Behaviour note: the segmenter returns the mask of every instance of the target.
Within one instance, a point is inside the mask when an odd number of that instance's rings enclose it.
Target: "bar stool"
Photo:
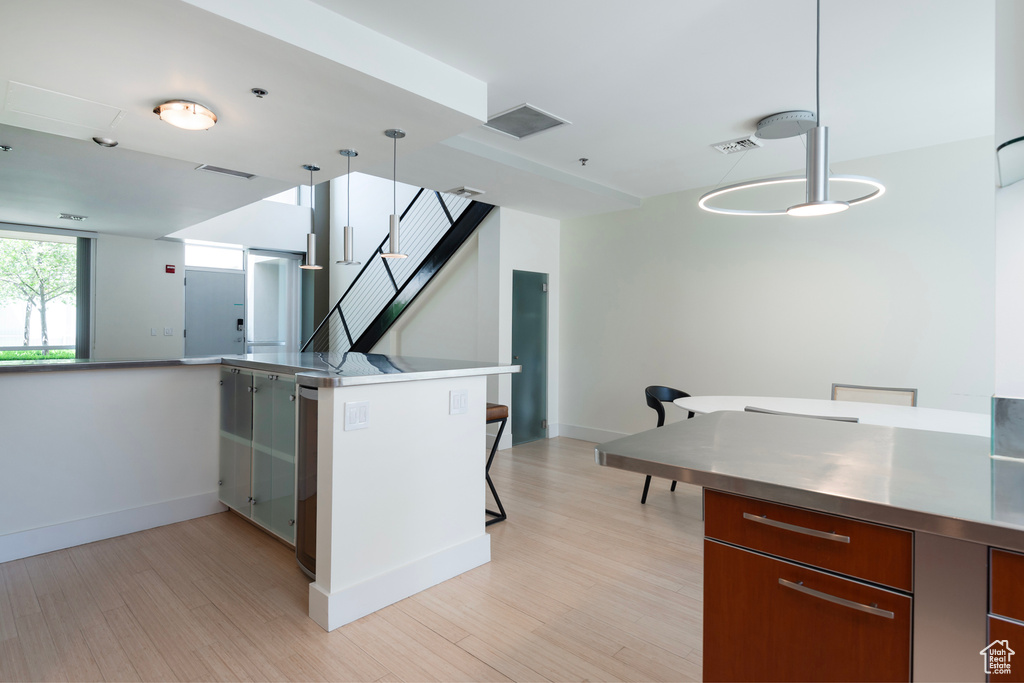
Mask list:
[[[486,403],[486,424],[501,422],[486,463],[485,474],[486,482],[497,506],[498,513],[485,508],[486,514],[495,518],[485,521],[485,527],[507,519],[506,513],[489,475],[489,471],[495,456],[501,438],[508,419],[508,407],[500,404]]]

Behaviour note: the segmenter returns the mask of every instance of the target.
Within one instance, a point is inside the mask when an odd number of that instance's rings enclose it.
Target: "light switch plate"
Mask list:
[[[151,336],[157,336],[157,329],[154,327],[155,328],[151,328]]]
[[[345,402],[345,410],[344,431],[350,431],[360,429],[367,429],[369,426],[369,401],[358,401],[356,402]]]
[[[452,415],[468,413],[468,390],[450,390],[450,414]]]

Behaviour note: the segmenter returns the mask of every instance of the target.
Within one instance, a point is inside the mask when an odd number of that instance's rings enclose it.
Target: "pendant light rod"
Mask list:
[[[816,97],[815,114],[817,125],[821,126],[820,103],[820,42],[821,32],[820,23],[821,13],[820,0],[816,0],[816,46],[815,75],[815,83]]]
[[[400,129],[389,129],[385,131],[385,135],[394,141],[393,164],[393,212],[390,216],[389,223],[389,251],[380,255],[385,258],[405,258],[408,256],[400,252],[399,240],[400,234],[400,219],[397,213],[397,140],[405,137],[406,133]]]
[[[307,235],[307,242],[306,263],[299,268],[310,270],[319,270],[323,267],[316,264],[316,246],[315,223],[315,189],[313,179],[313,173],[320,170],[319,166],[315,164],[307,164],[302,167],[310,172],[310,206],[311,210],[310,231]]]
[[[346,191],[346,224],[344,227],[343,244],[344,248],[343,259],[336,262],[337,264],[346,265],[360,265],[360,263],[354,259],[354,230],[351,224],[350,216],[351,210],[351,162],[352,158],[358,156],[358,151],[351,149],[343,149],[338,152],[347,158]]]

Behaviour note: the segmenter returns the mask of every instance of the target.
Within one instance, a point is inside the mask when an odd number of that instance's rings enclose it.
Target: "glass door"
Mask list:
[[[246,281],[247,319],[246,332],[246,353],[297,352],[299,344],[299,313],[300,305],[299,272],[300,255],[250,250],[247,254]]]

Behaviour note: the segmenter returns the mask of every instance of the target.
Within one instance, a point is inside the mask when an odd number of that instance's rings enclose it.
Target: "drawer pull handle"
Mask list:
[[[809,588],[803,585],[803,582],[792,582],[779,577],[779,584],[783,586],[814,597],[843,606],[874,615],[890,619],[894,619],[895,616],[893,612],[881,609],[873,605],[866,605],[841,598]]]
[[[775,520],[769,519],[765,516],[758,516],[747,513],[743,513],[743,518],[747,520],[790,531],[829,540],[845,543],[850,543],[850,537],[830,532],[825,532],[798,526]]]

